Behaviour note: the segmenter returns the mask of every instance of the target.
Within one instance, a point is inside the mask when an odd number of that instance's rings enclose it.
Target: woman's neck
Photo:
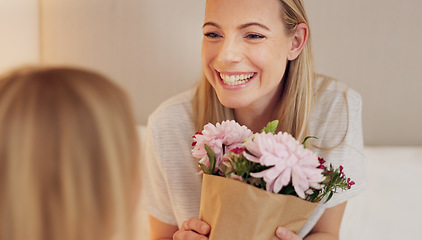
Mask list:
[[[239,110],[235,110],[234,115],[237,122],[242,125],[245,125],[254,132],[259,132],[264,127],[265,127],[268,122],[272,120],[270,116],[264,117],[263,115],[265,114],[257,114],[256,112],[248,111]]]
[[[262,130],[269,122],[274,120],[277,116],[277,107],[279,98],[273,98],[270,102],[264,105],[260,105],[248,106],[247,107],[234,109],[234,117],[237,122],[242,125],[246,125],[248,128],[254,132],[258,132]]]

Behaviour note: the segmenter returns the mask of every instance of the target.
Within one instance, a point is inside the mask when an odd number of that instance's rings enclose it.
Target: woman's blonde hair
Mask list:
[[[274,118],[280,121],[278,130],[289,132],[298,139],[304,139],[308,133],[308,125],[313,93],[313,82],[315,77],[314,70],[314,62],[311,47],[311,42],[310,35],[308,32],[308,38],[300,55],[294,60],[289,62],[286,68],[286,72],[281,82],[282,86],[280,94],[280,100],[278,105],[274,114]],[[233,113],[232,109],[226,108],[220,103],[216,94],[211,85],[203,74],[202,78],[197,88],[194,100],[193,112],[195,127],[197,131],[201,131],[204,125],[209,122],[214,123],[229,119],[233,119]],[[309,26],[306,14],[301,0],[280,0],[282,7],[281,19],[284,23],[287,34],[293,34],[296,30],[297,24],[304,23]]]
[[[103,76],[90,71],[65,67],[35,67],[16,70],[0,78],[0,239],[9,240],[91,240],[98,239],[105,240],[114,238],[131,239],[132,232],[130,227],[135,206],[138,181],[138,142],[135,123],[128,97],[121,89]]]

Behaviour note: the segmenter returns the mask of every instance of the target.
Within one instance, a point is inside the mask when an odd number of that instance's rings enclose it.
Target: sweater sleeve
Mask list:
[[[142,175],[143,179],[142,184],[142,192],[141,196],[143,199],[144,207],[149,214],[161,221],[172,225],[176,225],[176,219],[173,212],[165,174],[164,174],[159,157],[159,153],[157,149],[157,145],[154,141],[154,135],[151,123],[149,123],[147,129],[142,155],[142,160],[143,164]]]
[[[362,101],[360,95],[352,89],[347,89],[345,99],[341,105],[344,105],[345,110],[337,111],[338,119],[343,121],[342,125],[344,126],[343,131],[328,126],[324,135],[324,139],[340,139],[340,143],[334,148],[330,150],[322,150],[319,155],[326,159],[326,161],[332,164],[337,168],[342,165],[347,178],[353,180],[356,184],[350,189],[336,193],[332,199],[325,204],[325,208],[329,208],[346,201],[366,189],[367,184],[364,151],[361,114],[362,110]],[[329,122],[335,121],[335,114]]]
[[[143,155],[142,190],[141,201],[145,210],[151,215],[163,222],[180,227],[182,223],[192,217],[198,217],[199,211],[202,177],[197,174],[198,170],[197,162],[193,157],[191,153],[192,136],[194,133],[194,129],[192,119],[192,98],[194,92],[189,90],[173,97],[163,103],[150,115],[148,123],[145,142],[143,148]]]
[[[337,87],[330,86],[321,97],[318,101],[312,113],[312,117],[310,123],[310,135],[318,137],[317,141],[312,139],[312,143],[317,146],[312,149],[319,157],[323,157],[327,162],[327,164],[332,164],[336,168],[343,165],[345,175],[356,183],[352,188],[344,191],[340,190],[326,203],[320,203],[308,221],[298,234],[303,238],[310,232],[326,209],[330,208],[342,203],[359,194],[366,189],[367,185],[366,167],[363,149],[363,139],[361,115],[362,109],[362,100],[359,94],[351,89],[347,89],[342,85]]]
[[[356,195],[365,189],[367,184],[365,165],[364,150],[361,115],[362,109],[362,100],[360,95],[352,89],[346,89],[341,91],[337,90],[332,92],[321,99],[319,105],[321,108],[316,110],[317,120],[312,135],[316,136],[320,139],[313,142],[319,147],[315,149],[318,156],[322,157],[336,168],[343,165],[346,176],[356,183],[351,189],[337,192],[331,200],[324,204],[325,209],[339,204]]]

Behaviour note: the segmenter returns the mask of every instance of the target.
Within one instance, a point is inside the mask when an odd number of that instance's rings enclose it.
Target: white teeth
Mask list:
[[[228,85],[238,85],[243,84],[249,81],[254,75],[254,73],[237,75],[228,75],[220,73],[220,76],[224,83]]]

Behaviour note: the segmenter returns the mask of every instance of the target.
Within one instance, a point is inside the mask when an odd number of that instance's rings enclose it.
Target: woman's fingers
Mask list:
[[[291,231],[287,229],[282,227],[278,227],[276,230],[276,236],[281,240],[302,240],[301,238]]]
[[[176,240],[183,240],[187,239],[192,240],[204,240],[208,239],[205,235],[209,234],[210,230],[210,226],[208,224],[201,220],[196,218],[191,218],[183,223],[180,229],[173,235],[173,239]]]
[[[194,231],[200,234],[205,235],[209,233],[210,231],[210,227],[208,224],[201,220],[197,218],[190,218],[190,219],[186,221],[182,224],[181,229],[185,230],[186,231]]]
[[[192,231],[184,231],[178,230],[173,236],[173,240],[208,240],[207,236],[201,235]]]

